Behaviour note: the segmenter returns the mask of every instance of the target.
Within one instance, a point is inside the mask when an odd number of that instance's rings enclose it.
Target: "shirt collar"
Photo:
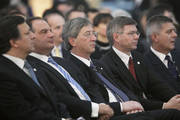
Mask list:
[[[15,63],[19,68],[23,69],[25,60],[22,59],[17,57],[6,54],[3,54],[3,56]]]
[[[133,55],[130,55],[130,56],[122,52],[113,46],[114,47],[112,47],[115,52],[118,56],[123,62],[126,66],[128,66],[129,60],[129,58]]]
[[[89,67],[90,67],[90,63],[92,61],[79,56],[72,53],[71,54],[77,58]]]
[[[62,47],[61,43],[59,46],[54,46],[52,50],[52,51],[56,51],[55,50],[57,47],[61,52]]]
[[[41,60],[42,61],[46,63],[48,62],[48,56],[36,53],[32,52],[31,54],[30,52],[30,55],[36,58]]]
[[[162,61],[164,61],[166,56],[166,55],[158,51],[151,47],[151,51]],[[172,58],[170,53],[166,54],[170,56],[170,60]]]

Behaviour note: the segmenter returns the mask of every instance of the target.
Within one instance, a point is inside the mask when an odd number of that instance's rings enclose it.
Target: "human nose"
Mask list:
[[[175,37],[177,37],[177,34],[174,30],[173,33],[173,37],[177,38]]]
[[[51,31],[48,32],[48,37],[52,38],[53,36],[54,38],[54,33]]]
[[[32,40],[34,40],[35,39],[35,35],[32,31],[30,34],[31,41]]]

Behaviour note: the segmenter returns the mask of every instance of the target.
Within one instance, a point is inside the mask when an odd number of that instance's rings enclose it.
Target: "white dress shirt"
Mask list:
[[[31,77],[31,76],[27,69],[24,68],[25,60],[22,59],[17,57],[6,54],[3,54],[3,56],[10,60],[14,63],[21,69],[29,76]]]
[[[48,61],[48,56],[35,53],[31,53],[30,55],[48,64],[56,70],[64,77],[64,76],[55,65],[49,62]],[[97,103],[91,102],[91,109],[92,107],[91,117],[98,117],[99,107],[99,105]],[[69,82],[68,82],[77,94],[81,100],[86,100],[86,99],[78,89],[77,87],[76,89],[76,86],[72,84]]]
[[[166,55],[160,52],[159,52],[151,47],[151,51],[162,61],[167,68],[168,68],[168,60],[165,59]],[[172,57],[170,53],[166,54],[169,55],[171,60],[172,60]]]
[[[129,69],[129,58],[133,56],[132,55],[128,55],[122,52],[113,46],[114,47],[112,47],[115,52],[118,56],[123,62],[128,69]]]
[[[72,53],[71,54],[81,61],[89,67],[90,67],[90,64],[91,60],[86,59],[82,57],[76,55]],[[108,93],[109,98],[109,102],[118,102],[118,101],[111,91],[105,86],[106,89]],[[122,105],[120,102],[121,110],[122,111],[123,110]]]

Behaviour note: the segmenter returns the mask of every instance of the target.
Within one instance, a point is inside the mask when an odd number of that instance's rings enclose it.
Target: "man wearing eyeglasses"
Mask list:
[[[178,115],[177,110],[159,110],[147,112],[141,112],[145,110],[144,109],[140,103],[134,100],[138,100],[132,93],[124,87],[122,85],[122,87],[118,89],[116,85],[111,81],[109,81],[108,77],[104,75],[104,76],[100,73],[103,72],[103,71],[100,66],[95,66],[99,64],[90,59],[90,55],[94,52],[95,48],[96,34],[93,29],[93,27],[89,21],[87,19],[83,18],[75,18],[65,23],[64,27],[63,28],[62,36],[65,43],[65,47],[72,52],[68,59],[70,61],[77,67],[80,72],[80,73],[84,75],[86,79],[82,79],[78,81],[84,89],[88,94],[92,101],[110,103],[120,103],[115,105],[117,106],[112,106],[114,111],[114,117],[118,117],[118,119],[135,119],[142,120],[153,119],[157,120],[162,119],[160,120],[178,119]],[[132,35],[137,36],[137,29],[130,29],[134,31],[129,33]],[[102,116],[102,119],[106,119],[106,116]],[[130,114],[131,115],[126,115],[126,114]],[[119,115],[121,116],[116,116]]]
[[[177,93],[174,90],[170,89],[168,85],[164,82],[161,82],[157,76],[153,73],[153,71],[148,68],[144,62],[143,57],[138,53],[134,51],[137,47],[137,43],[139,38],[139,34],[137,29],[136,27],[136,23],[133,19],[126,17],[118,17],[113,20],[112,20],[108,26],[107,31],[107,35],[108,39],[113,45],[112,50],[108,53],[101,59],[101,63],[103,63],[105,72],[111,79],[114,83],[116,83],[119,88],[123,85],[136,95],[140,100],[141,104],[143,105],[145,110],[160,109],[174,108],[179,110],[180,108],[180,99],[179,101],[180,96],[175,94]]]

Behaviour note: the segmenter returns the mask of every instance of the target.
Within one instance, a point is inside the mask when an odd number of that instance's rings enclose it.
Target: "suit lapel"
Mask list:
[[[116,70],[114,71],[117,71],[119,75],[121,75],[123,81],[129,86],[129,82],[127,81],[131,81],[132,85],[136,85],[137,83],[128,69],[123,62],[112,49],[112,59],[116,67],[115,66]]]
[[[61,81],[59,82],[63,82],[63,83],[71,94],[77,95],[73,89],[69,84],[65,78],[56,70],[52,67],[46,63],[45,63],[42,61],[34,57],[31,56],[27,58],[30,58],[30,61],[32,61],[40,67],[46,71],[47,71],[51,74],[55,76],[53,77],[57,77],[54,79],[59,80]]]
[[[16,78],[17,77],[20,79],[25,78],[23,79],[27,79],[23,81],[27,81],[25,82],[30,85],[31,86],[32,86],[36,89],[42,94],[44,94],[42,90],[32,79],[33,78],[31,78],[21,69],[15,64],[11,61],[8,59],[4,57],[2,58],[6,61],[5,62],[4,64],[8,64],[6,66],[10,67],[11,69],[14,73],[12,74],[16,74]]]
[[[151,50],[148,55],[150,60],[153,61],[150,63],[154,64],[152,65],[156,67],[155,68],[159,69],[157,70],[162,70],[158,72],[164,71],[163,72],[162,74],[167,74],[171,76],[169,71],[168,70],[168,69],[156,55],[155,55]]]

